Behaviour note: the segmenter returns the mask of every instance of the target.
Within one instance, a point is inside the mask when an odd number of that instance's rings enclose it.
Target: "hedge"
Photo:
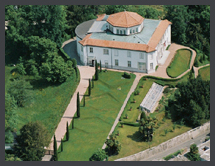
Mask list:
[[[62,47],[61,49],[60,47],[59,51],[60,55],[66,60],[71,59],[67,53],[65,53],[65,52]]]

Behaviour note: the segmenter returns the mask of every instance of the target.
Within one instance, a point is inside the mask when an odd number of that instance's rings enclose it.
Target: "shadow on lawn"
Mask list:
[[[128,135],[127,137],[132,139],[133,141],[140,142],[144,142],[142,134],[138,131],[137,131],[132,135]]]

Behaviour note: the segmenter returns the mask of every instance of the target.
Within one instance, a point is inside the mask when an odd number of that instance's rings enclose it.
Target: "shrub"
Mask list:
[[[164,94],[169,93],[170,89],[170,87],[169,89],[168,87],[164,89],[163,93],[166,93]]]
[[[134,95],[139,95],[140,91],[139,90],[135,90]]]
[[[126,78],[130,79],[131,77],[131,75],[129,73],[125,72],[124,71],[123,77]]]
[[[100,149],[96,149],[98,150],[89,158],[89,161],[102,161],[108,157],[105,152],[104,150],[99,148]]]

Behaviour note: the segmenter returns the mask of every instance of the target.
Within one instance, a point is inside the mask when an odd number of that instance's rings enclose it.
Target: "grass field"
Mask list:
[[[132,74],[132,79],[122,79],[122,74],[124,73],[108,71],[107,73],[100,73],[98,81],[94,81],[94,88],[92,89],[91,96],[86,96],[85,98],[86,104],[84,108],[81,102],[80,118],[75,118],[74,123],[75,129],[71,129],[70,125],[70,140],[65,142],[63,146],[65,151],[59,153],[59,161],[89,161],[89,159],[92,155],[98,148],[102,148],[103,145],[113,124],[126,97],[134,80],[135,76]],[[116,89],[121,86],[121,91]]]
[[[165,106],[167,103],[168,98],[173,97],[173,91],[170,91],[168,94],[163,96],[162,99],[159,104],[154,113],[153,113],[149,115],[153,117],[156,116],[161,124],[159,128],[155,130],[155,136],[152,142],[148,143],[142,141],[141,136],[138,131],[139,129],[138,127],[126,125],[122,128],[119,125],[115,130],[115,131],[119,130],[120,135],[118,139],[122,146],[122,148],[118,155],[112,156],[109,157],[110,162],[111,161],[134,154],[147,149],[150,147],[156,146],[163,142],[164,142],[191,129],[190,127],[184,126],[180,126],[176,127],[175,132],[171,131],[172,129],[173,123],[170,119],[166,119],[164,123],[162,120],[165,115]],[[148,79],[146,81],[143,77],[139,82],[137,87],[140,91],[140,95],[134,96],[136,103],[128,103],[125,110],[124,109],[123,115],[128,114],[128,119],[122,119],[123,122],[130,122],[134,123],[138,117],[140,113],[140,112],[137,107],[138,107],[147,93],[153,82],[155,82],[159,79],[146,78]],[[188,73],[181,79],[177,81],[163,81],[164,84],[170,84],[175,85],[179,82],[187,81],[187,79],[189,75],[189,73]],[[165,129],[166,129],[170,131],[170,133],[169,131],[165,137],[164,130]],[[129,111],[130,106],[132,106],[132,111]],[[141,85],[143,85],[143,88],[140,88]]]
[[[204,67],[200,69],[199,68],[199,73],[201,76],[203,80],[210,80],[210,66],[205,66],[207,67]]]
[[[167,72],[167,73],[170,77],[175,78],[182,74],[183,73],[188,69],[189,69],[191,56],[191,51],[187,49],[180,49],[179,51],[178,49],[171,63],[167,69],[166,68]]]
[[[18,121],[17,130],[19,131],[20,128],[27,123],[31,121],[35,121],[37,120],[42,122],[46,127],[52,136],[64,112],[67,107],[74,92],[78,84],[76,81],[73,81],[73,78],[68,79],[66,82],[60,85],[53,86],[49,85],[45,81],[41,80],[35,80],[34,77],[30,76],[24,76],[24,79],[28,81],[33,85],[33,89],[31,90],[33,94],[34,99],[32,104],[25,107],[20,107],[17,109],[18,117]],[[6,92],[9,85],[9,84],[13,78],[17,77],[18,75],[17,73],[11,72],[15,67],[13,67],[5,66],[5,86]]]

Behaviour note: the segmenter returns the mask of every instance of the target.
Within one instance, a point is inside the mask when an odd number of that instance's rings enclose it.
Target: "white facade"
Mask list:
[[[158,64],[158,60],[161,59],[167,47],[167,46],[171,44],[171,25],[168,25],[167,30],[166,28],[165,32],[157,45],[155,49],[155,51],[150,52],[130,50],[114,48],[102,47],[86,45],[83,45],[79,43],[83,38],[77,36],[77,52],[80,58],[81,62],[85,65],[92,65],[96,59],[99,64],[101,60],[101,63],[103,68],[109,68],[125,70],[137,72],[150,73],[155,72],[156,67]],[[115,27],[108,23],[106,24],[108,29],[115,35],[122,35],[126,36],[129,35],[133,35],[142,31],[144,27],[143,21],[142,23],[136,26],[126,28],[122,27]]]

